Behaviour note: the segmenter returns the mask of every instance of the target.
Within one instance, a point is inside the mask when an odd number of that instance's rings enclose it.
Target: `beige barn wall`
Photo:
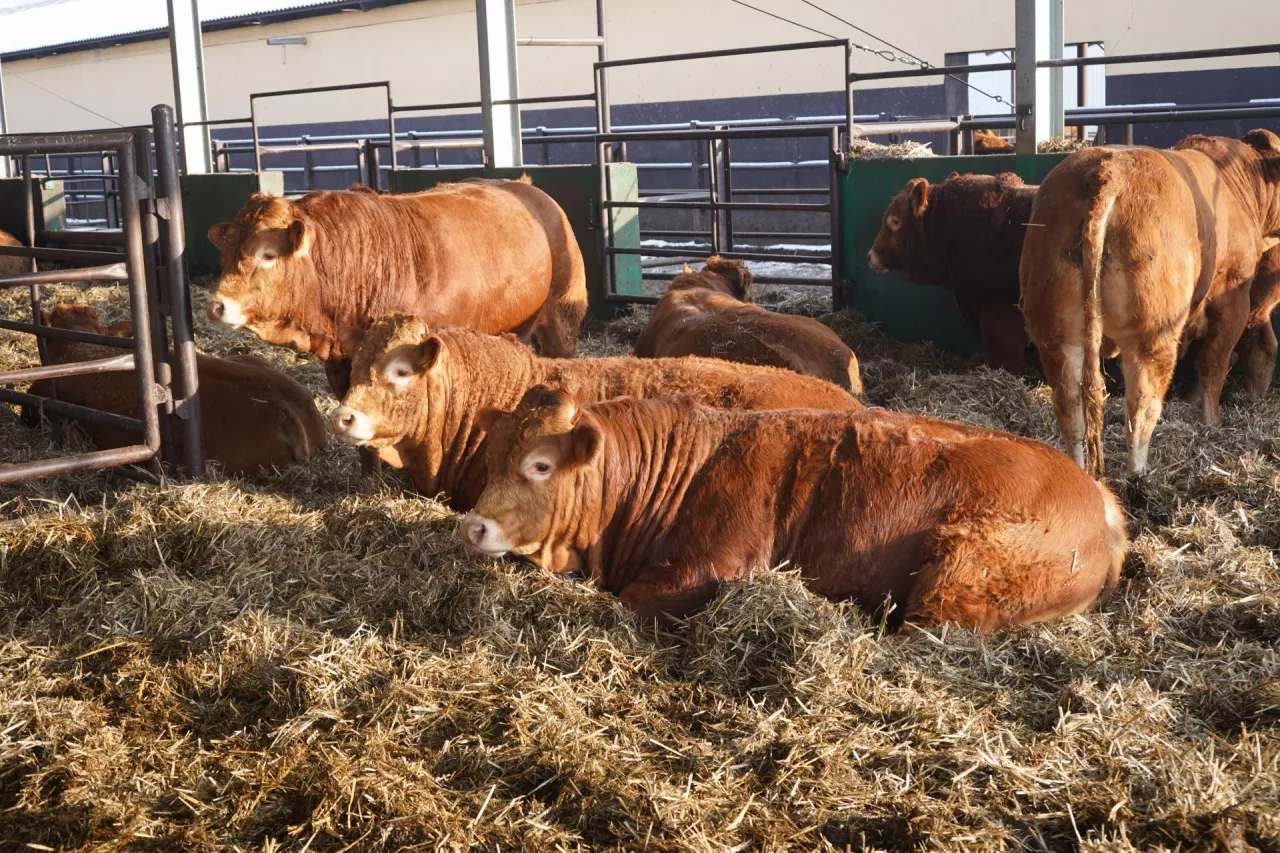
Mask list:
[[[268,90],[390,79],[398,103],[478,99],[474,4],[472,0],[427,0],[365,13],[343,13],[264,27],[252,27],[206,35],[206,71],[212,118],[247,116],[249,93]],[[4,64],[10,126],[14,132],[76,130],[147,122],[151,104],[173,100],[167,42],[162,40]],[[1266,41],[1280,29],[1280,3],[1251,0],[1072,0],[1067,5],[1067,40],[1104,40],[1112,54],[1239,45]],[[831,91],[839,86],[841,61],[836,49],[621,69],[610,73],[615,104]],[[723,0],[610,0],[609,11],[610,50],[614,58],[806,40],[817,36]],[[1012,0],[983,0],[848,4],[825,0],[828,7],[856,17],[858,24],[938,65],[946,52],[1001,48],[1013,44]],[[522,94],[537,95],[590,91],[593,50],[581,48],[520,48]],[[322,95],[262,102],[260,116],[267,124],[373,118],[384,114],[379,92]],[[518,3],[518,26],[523,35],[566,36],[594,34],[593,0],[532,0]],[[761,0],[760,5],[826,32],[845,35],[845,27],[795,0]],[[1276,64],[1276,57],[1117,67],[1112,74]],[[307,36],[306,46],[267,46],[268,36]],[[891,66],[874,56],[858,55],[859,70],[882,70]]]

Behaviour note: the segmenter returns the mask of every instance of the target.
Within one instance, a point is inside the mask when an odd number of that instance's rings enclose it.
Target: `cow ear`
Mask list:
[[[602,451],[603,445],[603,436],[596,424],[589,422],[580,422],[574,426],[569,435],[569,453],[566,462],[578,466],[591,464],[596,460]]]
[[[687,262],[683,262],[683,274],[690,275],[694,274],[694,270],[691,268]]]
[[[485,407],[478,410],[475,415],[475,424],[478,428],[487,433],[492,431],[495,426],[503,417],[507,416],[508,413],[500,409],[489,407]]]
[[[952,171],[946,180],[954,179],[959,177],[958,171]]]
[[[928,181],[924,178],[917,178],[912,180],[912,184],[909,194],[910,203],[913,214],[918,217],[921,216],[928,206],[928,192],[929,186]]]
[[[416,356],[416,368],[419,373],[435,372],[443,363],[445,356],[445,345],[442,339],[433,334],[428,334],[418,346]]]
[[[231,238],[233,231],[233,224],[229,222],[223,222],[212,225],[208,230],[207,235],[211,244],[220,251],[228,251],[231,247]]]
[[[344,356],[349,359],[353,358],[359,350],[365,337],[365,331],[359,327],[345,326],[338,329],[338,342]]]
[[[289,225],[289,238],[291,254],[304,255],[309,252],[313,242],[313,230],[307,221],[295,218]]]
[[[51,316],[49,312],[41,307],[40,313],[41,319],[40,324],[44,326],[51,326]]]

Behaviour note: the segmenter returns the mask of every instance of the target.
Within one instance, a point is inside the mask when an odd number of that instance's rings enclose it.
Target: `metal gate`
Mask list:
[[[26,228],[24,247],[0,247],[0,254],[30,258],[31,272],[0,278],[0,288],[29,287],[32,322],[0,319],[0,329],[35,334],[41,365],[0,374],[0,386],[112,371],[135,371],[142,418],[132,418],[59,400],[54,382],[52,399],[0,387],[0,401],[30,406],[57,418],[66,417],[139,435],[138,444],[11,465],[0,460],[0,484],[63,473],[139,463],[178,462],[174,439],[181,429],[186,474],[201,477],[204,467],[196,360],[186,268],[181,196],[173,112],[166,104],[152,110],[153,126],[116,131],[0,137],[0,157],[20,158],[26,189]],[[115,251],[38,247],[33,156],[107,154],[117,162],[122,229],[96,233],[94,242],[118,247]],[[42,284],[80,284],[106,281],[128,284],[133,339],[46,327],[41,320]],[[48,339],[80,341],[127,351],[121,355],[81,362],[50,365],[46,343]],[[73,266],[37,271],[37,260]],[[153,136],[159,179],[152,168]]]

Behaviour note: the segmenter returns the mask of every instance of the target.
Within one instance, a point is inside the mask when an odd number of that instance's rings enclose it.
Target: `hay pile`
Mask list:
[[[1038,142],[1037,148],[1039,153],[1068,153],[1092,146],[1092,141],[1075,137],[1055,137]]]
[[[445,508],[399,492],[357,493],[355,453],[343,449],[280,473],[244,481],[150,486],[112,482],[106,474],[80,475],[0,490],[0,850],[666,850],[1280,850],[1280,590],[1275,549],[1280,548],[1280,394],[1260,404],[1229,397],[1222,430],[1198,426],[1189,407],[1174,403],[1157,433],[1152,476],[1132,519],[1136,542],[1118,593],[1099,613],[985,639],[960,631],[884,637],[859,611],[810,596],[793,574],[763,574],[735,585],[677,635],[642,629],[612,600],[579,581],[475,558],[458,546]],[[1045,390],[919,345],[895,344],[855,317],[826,318],[859,353],[872,402],[1053,437]],[[312,362],[200,324],[206,349],[259,351],[319,391],[324,378]],[[592,355],[628,348],[644,311],[588,335]],[[35,453],[47,440],[0,410],[2,446]],[[1106,440],[1113,474],[1122,460],[1122,430],[1113,400]],[[27,341],[0,335],[0,365],[29,359]],[[89,299],[120,314],[115,292],[89,291]]]
[[[848,141],[847,155],[853,159],[909,159],[938,156],[932,150],[929,143],[922,143],[910,140],[889,144],[875,143],[863,137],[856,136]]]

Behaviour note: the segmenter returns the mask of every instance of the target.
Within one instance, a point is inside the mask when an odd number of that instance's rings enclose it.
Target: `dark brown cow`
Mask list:
[[[565,392],[533,388],[513,415],[487,409],[480,418],[490,432],[487,486],[475,509],[459,523],[462,537],[487,555],[518,554],[553,572],[582,571],[645,617],[683,616],[712,599],[721,583],[752,570],[794,565],[813,592],[875,611],[892,600],[891,620],[921,625],[952,624],[988,631],[1082,612],[1115,587],[1126,547],[1123,513],[1110,491],[1048,445],[1001,432],[881,410],[850,412],[725,412],[702,407],[690,399],[616,400],[583,407]]]
[[[208,237],[222,253],[222,274],[208,308],[211,317],[229,325],[246,327],[266,341],[313,353],[326,360],[330,382],[338,398],[345,394],[349,363],[337,337],[339,328],[366,327],[376,320],[401,311],[422,316],[434,325],[461,325],[489,333],[511,332],[534,341],[545,355],[573,356],[587,303],[584,264],[566,215],[552,199],[527,181],[473,179],[420,193],[381,195],[365,188],[343,192],[313,192],[294,202],[261,194],[254,195],[232,222],[212,226]]]
[[[423,495],[443,494],[458,509],[470,508],[484,487],[484,432],[475,421],[475,413],[483,407],[514,408],[529,387],[543,383],[565,388],[584,399],[601,400],[624,395],[647,397],[689,392],[704,403],[734,409],[777,409],[801,407],[850,410],[863,408],[856,399],[829,383],[776,368],[734,364],[712,359],[687,358],[673,359],[540,359],[510,336],[494,337],[459,328],[432,330],[418,317],[393,317],[375,324],[367,334],[351,331],[343,347],[356,352],[350,390],[329,421],[330,431],[342,441],[377,450],[386,462],[406,469]]]
[[[751,304],[751,274],[741,262],[712,256],[700,272],[694,273],[686,264],[684,273],[675,277],[636,341],[634,355],[644,358],[698,356],[718,358],[739,363],[773,366],[828,380],[853,393],[861,394],[862,386],[856,356],[830,328],[809,317],[779,314]]]
[[[1019,305],[1019,265],[1023,241],[1037,187],[1026,185],[1014,174],[960,176],[954,173],[947,180],[931,186],[925,178],[912,179],[888,206],[868,260],[872,269],[899,273],[914,283],[940,286],[952,293],[966,322],[981,334],[987,364],[1016,373],[1023,373],[1028,340]]]
[[[1259,263],[1250,287],[1250,314],[1247,326],[1236,348],[1245,389],[1256,397],[1267,394],[1275,370],[1278,346],[1271,315],[1280,304],[1280,246],[1265,253]]]
[[[1139,475],[1146,470],[1150,439],[1163,405],[1186,323],[1204,311],[1206,333],[1196,364],[1205,422],[1220,423],[1219,398],[1232,353],[1249,319],[1249,286],[1261,255],[1280,239],[1280,155],[1260,152],[1249,144],[1230,139],[1191,136],[1172,150],[1094,148],[1075,152],[1050,172],[1038,192],[1020,263],[1021,290],[1026,324],[1054,393],[1054,411],[1067,448],[1092,473],[1101,477],[1104,391],[1100,366],[1103,336],[1115,342],[1124,360],[1129,472]]]
[[[256,357],[244,355],[221,359],[199,353],[197,361],[205,456],[229,475],[247,475],[267,468],[282,467],[310,456],[325,446],[326,437],[323,420],[308,389]],[[58,400],[141,419],[137,381],[133,371],[115,371],[55,380]],[[97,313],[90,305],[57,305],[45,320],[51,326],[103,334],[132,335],[130,322],[103,326]],[[49,339],[47,346],[52,363],[86,361],[119,355],[120,351],[95,344]],[[80,425],[98,449],[130,446],[141,441],[137,434],[85,423]],[[54,396],[49,379],[33,383],[30,393],[45,397]],[[181,433],[174,438],[181,454],[183,440]],[[37,419],[35,411],[24,412],[28,421]]]

